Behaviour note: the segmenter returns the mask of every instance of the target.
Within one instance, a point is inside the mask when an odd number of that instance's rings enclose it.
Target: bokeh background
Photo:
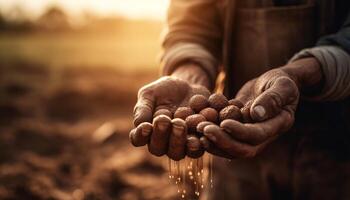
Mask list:
[[[166,16],[168,1],[163,0],[32,0],[0,0],[0,199],[128,199],[178,199],[175,189],[169,182],[165,165],[166,159],[151,157],[144,148],[132,148],[128,141],[128,133],[132,126],[132,112],[138,88],[156,78],[159,72],[157,58],[160,52],[160,37]]]

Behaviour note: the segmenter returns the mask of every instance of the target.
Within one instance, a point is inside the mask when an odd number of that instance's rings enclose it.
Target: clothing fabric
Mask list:
[[[163,75],[168,75],[172,74],[179,64],[189,61],[194,62],[200,65],[210,78],[211,82],[211,85],[214,85],[214,81],[218,73],[218,68],[212,66],[218,66],[218,60],[201,46],[197,44],[193,43],[179,43],[168,50],[166,54],[164,54],[162,59],[164,63],[162,65],[164,66],[163,71]]]
[[[219,70],[219,66],[223,65],[227,76],[234,76],[232,69],[239,67],[232,60],[234,54],[241,50],[233,48],[237,40],[241,39],[245,43],[251,40],[259,42],[260,48],[247,46],[239,62],[249,67],[250,59],[254,61],[256,54],[264,54],[257,56],[269,58],[258,60],[258,64],[275,63],[274,58],[279,57],[278,50],[285,51],[285,64],[296,52],[303,50],[299,46],[292,44],[312,35],[308,32],[299,33],[299,28],[307,31],[309,27],[305,24],[314,25],[310,23],[302,23],[307,20],[305,16],[315,17],[315,40],[311,47],[315,46],[317,39],[322,36],[316,47],[303,51],[300,55],[307,53],[319,59],[322,64],[322,68],[327,75],[325,87],[320,97],[336,99],[346,97],[344,88],[344,94],[340,92],[342,87],[349,86],[345,77],[347,70],[345,63],[348,45],[346,42],[349,36],[347,32],[348,21],[341,27],[349,11],[348,0],[316,0],[317,7],[309,6],[294,6],[264,9],[260,3],[272,1],[248,0],[172,0],[170,6],[168,24],[168,32],[163,42],[164,52],[162,61],[165,74],[169,75],[180,63],[193,60],[198,62],[212,78]],[[260,155],[253,159],[238,159],[230,161],[220,158],[214,158],[214,189],[206,191],[209,199],[230,199],[245,200],[256,199],[297,200],[350,199],[350,127],[349,117],[350,113],[350,97],[344,100],[333,102],[307,101],[301,100],[296,111],[295,122],[291,130],[280,137],[266,148]],[[237,36],[236,24],[246,31]],[[266,29],[266,24],[276,24],[280,27]],[[231,13],[235,6],[240,7],[239,14]],[[293,18],[293,23],[286,23],[289,17]],[[279,0],[279,4],[283,4],[289,0]],[[287,44],[283,38],[287,38],[291,41]],[[249,71],[254,70],[255,65],[250,69],[245,69]],[[338,69],[344,71],[340,76]],[[191,54],[192,50],[199,54]],[[272,45],[266,45],[270,40]],[[235,16],[242,17],[234,20]],[[276,32],[277,28],[283,32]],[[290,27],[299,27],[294,30]],[[210,71],[209,67],[216,68]],[[267,48],[265,52],[259,51]],[[303,11],[298,13],[299,8]],[[293,12],[291,17],[289,11]]]
[[[326,101],[330,101],[341,100],[347,98],[350,94],[350,55],[339,47],[335,46],[320,46],[315,48],[305,49],[294,56],[289,62],[292,62],[301,58],[313,56],[318,60],[321,66],[324,75],[325,83],[323,90],[320,95],[315,96],[306,98],[311,100]]]
[[[228,4],[233,3],[223,0],[173,0],[170,5],[168,19],[167,33],[163,41],[164,52],[162,57],[163,69],[163,74],[168,75],[173,71],[176,66],[174,63],[178,64],[187,61],[198,61],[198,58],[190,51],[201,52],[201,60],[204,60],[200,64],[209,75],[211,79],[216,77],[219,71],[219,66],[224,63],[223,58],[223,51],[225,36],[232,34],[226,32],[231,30],[227,25],[228,18],[227,9]],[[318,17],[321,24],[337,24],[335,25],[319,25],[320,34],[329,33],[317,42],[318,46],[332,45],[337,46],[343,49],[348,53],[350,52],[350,16],[346,18],[349,12],[346,6],[350,3],[343,0],[336,0],[331,5],[328,0],[319,0],[317,9],[322,11],[332,5],[345,7],[336,15],[327,13]],[[343,96],[331,98],[335,100],[343,98]],[[248,5],[249,1],[236,1],[241,3],[244,2]],[[339,26],[340,22],[344,22],[341,28]],[[283,5],[283,0],[278,2]],[[334,57],[339,54],[333,53]],[[208,55],[204,59],[203,55]],[[325,85],[333,84],[330,82]],[[210,81],[214,83],[215,79]],[[338,60],[343,58],[335,58]],[[332,64],[332,61],[327,62]],[[193,47],[188,48],[189,45]],[[182,51],[184,53],[177,53]]]
[[[203,52],[207,55],[211,55],[206,58],[202,58],[205,65],[202,65],[205,71],[215,72],[216,73],[210,74],[211,82],[214,83],[217,76],[220,58],[221,57],[223,38],[224,27],[223,29],[224,18],[219,15],[224,13],[223,10],[224,6],[219,4],[221,2],[214,0],[174,0],[170,2],[170,6],[168,12],[168,17],[165,37],[163,39],[163,55],[161,61],[163,68],[163,75],[170,75],[176,66],[171,63],[182,63],[185,61],[199,60],[193,57],[193,53],[189,51]],[[184,51],[180,57],[177,51]],[[187,48],[189,45],[193,47],[191,49]],[[210,60],[214,60],[211,62],[207,62]],[[187,57],[182,56],[187,54]],[[167,61],[172,59],[172,62]],[[196,47],[193,46],[194,43]]]

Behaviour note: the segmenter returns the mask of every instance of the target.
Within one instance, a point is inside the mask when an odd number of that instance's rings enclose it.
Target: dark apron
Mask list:
[[[253,159],[241,159],[229,161],[217,157],[214,163],[214,189],[208,192],[209,199],[231,200],[252,199],[275,199],[279,200],[298,199],[350,199],[350,139],[349,118],[348,100],[332,103],[322,103],[308,102],[301,100],[296,113],[296,122],[292,129],[280,137],[263,151],[261,155]],[[233,36],[226,41],[224,57],[230,67],[226,69],[226,94],[232,97],[245,82],[260,75],[271,68],[283,65],[297,52],[304,48],[312,46],[327,25],[314,21],[320,18],[313,2],[309,1],[300,5],[294,6],[270,7],[250,7],[239,5],[230,23],[234,24]]]

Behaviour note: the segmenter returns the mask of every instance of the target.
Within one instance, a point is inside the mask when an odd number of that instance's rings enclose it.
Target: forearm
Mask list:
[[[212,0],[171,0],[170,5],[168,10],[167,29],[165,37],[163,39],[163,48],[166,50],[180,43],[190,43],[197,44],[203,47],[216,57],[218,57],[221,52],[222,38],[222,32],[220,19],[220,13],[223,10],[219,10],[220,1]]]
[[[221,54],[223,34],[222,36],[221,18],[220,15],[224,4],[215,0],[171,0],[168,14],[166,34],[164,36],[162,44],[163,50],[163,54],[161,58],[162,72],[163,75],[169,75],[178,77],[194,84],[200,84],[212,90],[215,85],[215,81],[218,74],[219,59]],[[182,69],[178,69],[180,65]]]
[[[196,68],[202,68],[194,71],[198,73],[187,73],[185,69],[181,69],[178,73],[182,76],[193,76],[197,77],[199,73],[199,77],[204,77],[210,81],[206,85],[209,89],[213,89],[218,72],[218,59],[208,52],[205,48],[200,45],[191,43],[179,43],[171,48],[167,49],[164,53],[161,60],[162,70],[162,75],[171,75],[181,66],[188,68],[192,68],[191,65],[196,65],[195,69]],[[192,80],[193,79],[197,80],[198,78],[187,77],[186,79]],[[194,69],[190,69],[191,71]]]
[[[213,86],[211,84],[210,78],[206,72],[197,64],[196,63],[188,62],[190,63],[183,64],[177,67],[170,75],[171,76],[184,80],[191,84],[197,84],[205,87],[211,90]]]
[[[289,64],[303,60],[306,58],[315,58],[319,65],[315,64],[307,65],[301,69],[304,74],[306,74],[303,79],[302,86],[306,85],[305,82],[311,82],[313,86],[317,85],[317,90],[314,90],[310,93],[303,93],[304,97],[310,100],[321,101],[335,101],[344,99],[350,96],[350,56],[347,52],[340,48],[336,46],[321,46],[302,50],[292,58]],[[319,79],[319,71],[321,74],[322,79]],[[306,73],[305,71],[310,71],[310,73]]]
[[[282,67],[281,68],[282,70],[292,77],[292,78],[298,86],[302,93],[308,95],[313,95],[318,93],[321,91],[324,84],[324,79],[322,71],[320,64],[316,58],[311,56],[309,57],[300,59],[293,61]]]

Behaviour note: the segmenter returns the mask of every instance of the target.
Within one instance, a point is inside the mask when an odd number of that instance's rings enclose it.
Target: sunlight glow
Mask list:
[[[16,9],[20,9],[24,11],[28,17],[35,18],[44,12],[45,8],[49,6],[55,5],[59,6],[63,8],[67,11],[69,15],[73,16],[78,16],[83,13],[87,11],[100,16],[114,15],[118,15],[129,18],[136,19],[146,18],[149,19],[164,20],[166,15],[167,7],[170,0],[29,0],[0,0],[0,11],[6,14]]]

